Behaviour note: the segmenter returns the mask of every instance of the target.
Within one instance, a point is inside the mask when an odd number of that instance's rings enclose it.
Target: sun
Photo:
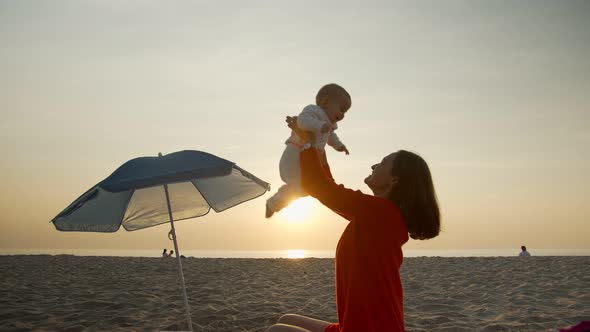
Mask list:
[[[313,199],[310,197],[304,197],[298,199],[294,201],[280,212],[280,216],[284,219],[289,222],[303,222],[311,213],[313,209]]]

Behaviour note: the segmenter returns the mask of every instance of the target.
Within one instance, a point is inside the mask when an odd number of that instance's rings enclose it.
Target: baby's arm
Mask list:
[[[329,129],[329,124],[317,118],[312,114],[308,112],[304,111],[299,114],[297,118],[297,124],[300,128],[304,130],[309,131],[316,133],[326,133]]]
[[[335,132],[332,132],[328,138],[327,144],[331,146],[337,151],[341,152],[345,152],[348,156],[349,152],[345,145],[341,142],[339,138]]]

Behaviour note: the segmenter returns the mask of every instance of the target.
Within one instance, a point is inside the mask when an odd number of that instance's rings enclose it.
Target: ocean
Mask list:
[[[334,258],[335,251],[331,250],[320,251],[316,250],[295,249],[283,250],[261,251],[217,250],[185,250],[181,248],[180,253],[187,257],[210,258],[308,258],[312,257],[319,258]],[[0,249],[0,255],[64,255],[87,256],[109,256],[132,257],[160,257],[163,249],[145,249],[141,250],[123,249]],[[520,248],[512,249],[446,249],[442,250],[422,249],[410,249],[404,250],[404,257],[505,257],[518,256]],[[543,249],[527,248],[532,256],[590,256],[590,249]]]

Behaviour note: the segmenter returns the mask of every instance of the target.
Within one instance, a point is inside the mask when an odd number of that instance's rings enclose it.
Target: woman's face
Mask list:
[[[380,196],[384,197],[388,195],[390,191],[397,182],[397,177],[391,174],[393,163],[394,158],[395,160],[396,153],[393,153],[383,158],[381,162],[372,166],[372,174],[367,177],[364,181],[369,187],[373,192],[375,196]]]

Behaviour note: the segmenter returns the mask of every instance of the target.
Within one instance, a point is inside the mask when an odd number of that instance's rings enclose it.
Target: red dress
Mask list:
[[[322,167],[316,149],[311,148],[301,152],[300,157],[302,187],[311,195],[327,207],[350,221],[342,234],[337,247],[335,262],[338,323],[330,325],[325,332],[365,332],[404,331],[403,302],[403,293],[399,270],[403,260],[402,245],[408,241],[408,232],[399,208],[389,200],[349,189],[335,183],[328,169]]]

